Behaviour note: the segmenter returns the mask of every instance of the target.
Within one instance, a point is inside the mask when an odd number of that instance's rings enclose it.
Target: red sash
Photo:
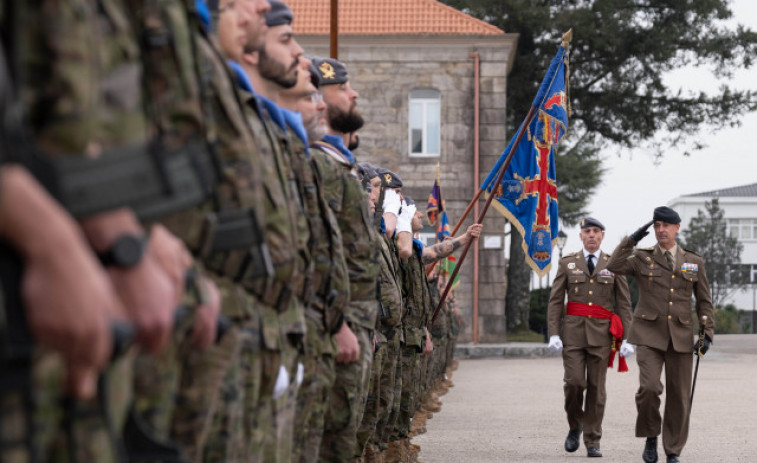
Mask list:
[[[618,372],[625,372],[629,370],[624,356],[620,355],[619,351],[623,335],[623,326],[620,317],[616,314],[596,304],[590,305],[586,303],[568,302],[566,313],[568,315],[581,316],[590,318],[607,319],[611,320],[609,332],[613,337],[611,348],[611,353],[608,364],[608,368],[613,367],[616,352],[618,352],[619,361]]]

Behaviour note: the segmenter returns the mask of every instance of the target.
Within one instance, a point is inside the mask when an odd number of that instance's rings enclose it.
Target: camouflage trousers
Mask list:
[[[314,463],[318,461],[318,456],[324,431],[325,418],[329,395],[335,380],[335,363],[334,354],[336,350],[333,338],[328,334],[323,326],[322,312],[312,311],[306,312],[307,332],[305,338],[304,353],[301,358],[304,369],[304,376],[303,381],[298,391],[295,421],[295,445],[293,451],[292,463]]]
[[[262,461],[262,438],[258,432],[258,410],[264,373],[263,366],[265,354],[261,347],[262,322],[266,308],[260,305],[254,297],[237,285],[230,285],[224,280],[224,285],[219,285],[223,300],[222,312],[232,320],[233,328],[225,335],[220,344],[195,357],[191,369],[184,377],[185,387],[180,402],[187,406],[177,417],[174,427],[178,431],[181,417],[189,423],[193,416],[197,418],[193,430],[186,430],[184,437],[192,436],[190,431],[206,437],[204,445],[198,443],[195,447],[201,456],[195,461],[212,462],[245,462]],[[213,373],[211,379],[203,369],[207,369]]]
[[[396,427],[392,437],[396,439],[403,439],[408,437],[410,428],[411,420],[418,406],[422,371],[422,353],[418,351],[417,347],[403,345],[401,348],[401,361],[402,385],[400,403],[400,410],[397,419]]]
[[[357,432],[363,416],[373,357],[373,330],[351,323],[351,328],[356,336],[360,347],[360,357],[358,361],[347,364],[337,363],[336,368],[336,380],[329,396],[329,403],[325,420],[325,428],[319,456],[319,462],[345,463],[353,460],[357,441]]]
[[[358,458],[362,456],[366,446],[373,437],[376,429],[380,414],[380,404],[379,399],[381,392],[381,380],[384,363],[386,356],[386,345],[385,338],[382,334],[380,337],[379,349],[374,351],[368,388],[366,396],[365,407],[362,419],[358,427],[354,457]]]
[[[113,363],[101,377],[97,398],[85,401],[75,401],[65,398],[62,393],[65,373],[64,363],[59,355],[41,350],[34,355],[30,363],[20,370],[12,371],[4,365],[0,393],[0,460],[4,463],[76,463],[91,462],[116,463],[124,461],[125,456],[122,452],[120,438],[131,400],[131,381],[134,356],[128,354]]]
[[[390,441],[391,432],[396,423],[400,408],[402,381],[401,358],[401,330],[397,329],[387,341],[385,348],[384,362],[382,368],[380,384],[379,407],[379,416],[372,442],[378,445],[382,446]]]

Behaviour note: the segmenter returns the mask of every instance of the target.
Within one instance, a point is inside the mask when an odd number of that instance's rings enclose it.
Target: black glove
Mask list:
[[[641,227],[632,234],[630,236],[636,243],[640,242],[643,238],[649,234],[650,233],[646,230],[654,223],[654,220],[652,220],[647,223]]]
[[[704,356],[709,349],[712,342],[709,336],[705,335],[701,349],[701,351],[699,351],[699,343],[698,341],[694,344],[693,349],[694,353],[701,353],[701,356]]]

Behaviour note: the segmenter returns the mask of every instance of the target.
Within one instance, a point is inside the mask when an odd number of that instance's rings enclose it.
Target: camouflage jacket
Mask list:
[[[342,234],[343,244],[350,283],[350,302],[345,311],[345,319],[371,330],[375,328],[378,310],[377,293],[377,284],[379,272],[378,255],[378,244],[376,234],[370,218],[368,197],[358,179],[354,160],[349,160],[342,155],[337,147],[324,142],[320,142],[310,148],[311,156],[317,167],[316,171],[320,176],[323,188],[323,196],[335,215]]]
[[[431,317],[431,297],[424,267],[422,263],[418,247],[414,245],[412,256],[402,262],[404,279],[403,284],[406,308],[403,323],[406,346],[414,346],[422,350],[426,328]]]

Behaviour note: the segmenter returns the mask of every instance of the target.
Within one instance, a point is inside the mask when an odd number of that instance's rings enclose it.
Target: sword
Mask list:
[[[707,319],[707,316],[702,316],[700,325],[699,330],[699,339],[697,348],[696,353],[697,357],[696,360],[696,364],[693,378],[692,389],[690,399],[690,408],[689,413],[691,412],[691,408],[693,403],[693,399],[696,383],[699,365],[700,360],[703,355],[700,350],[704,347],[705,332],[705,328]]]

